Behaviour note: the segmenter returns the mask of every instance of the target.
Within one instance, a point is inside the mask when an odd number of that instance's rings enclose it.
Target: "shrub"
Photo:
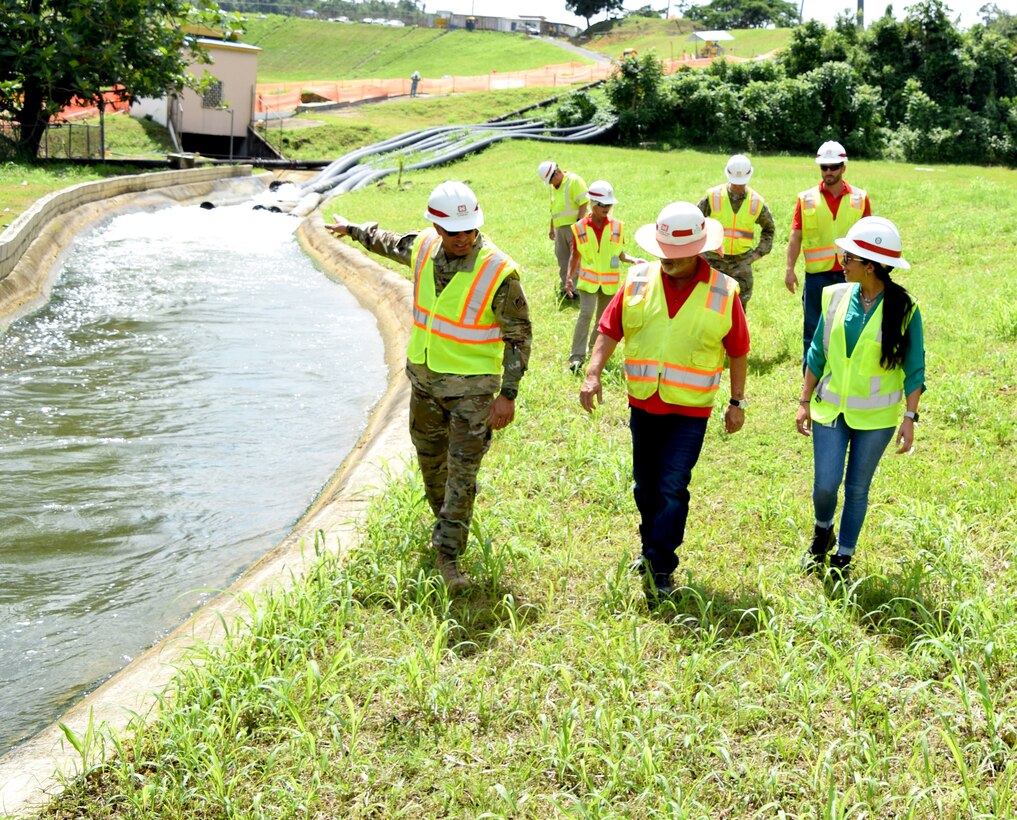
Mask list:
[[[592,97],[586,90],[574,92],[566,96],[558,105],[552,119],[557,127],[568,127],[581,125],[592,121],[598,113],[598,106]]]

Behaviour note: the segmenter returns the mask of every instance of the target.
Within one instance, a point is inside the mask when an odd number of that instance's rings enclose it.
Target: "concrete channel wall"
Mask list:
[[[56,259],[82,225],[116,212],[125,205],[125,198],[155,192],[170,200],[184,201],[210,194],[226,180],[246,178],[250,186],[249,195],[264,189],[270,176],[252,177],[252,166],[215,166],[204,168],[169,171],[116,177],[77,185],[46,195],[18,217],[0,236],[0,329],[46,297]]]
[[[90,766],[112,751],[110,742],[100,739],[111,732],[124,733],[134,720],[152,719],[158,707],[161,694],[196,644],[217,644],[250,614],[246,599],[294,585],[317,563],[314,546],[316,536],[321,536],[326,549],[341,555],[359,539],[360,526],[373,496],[414,462],[408,431],[409,385],[402,370],[413,302],[410,282],[385,268],[325,232],[319,211],[304,220],[296,234],[304,250],[329,277],[342,282],[375,317],[384,340],[389,374],[388,389],[373,410],[364,434],[287,537],[242,575],[239,579],[169,635],[106,682],[45,729],[0,758],[0,816],[28,817],[36,815],[63,787],[63,783],[81,773],[83,762],[66,738],[63,727],[84,738],[93,725],[100,736]],[[94,188],[69,211],[53,204],[47,220],[31,222],[38,240],[22,251],[21,261],[0,284],[0,288],[26,264],[55,266],[63,246],[95,219],[168,201],[193,201],[194,197],[233,200],[248,187],[251,180],[195,179],[195,171],[182,171],[160,191],[140,188],[145,179],[162,184],[164,173],[141,176],[124,188],[106,188],[112,199],[94,199]],[[79,186],[60,193],[76,198]],[[0,329],[5,319],[0,303]],[[49,279],[49,270],[35,273]],[[9,229],[0,238],[8,241]],[[263,189],[268,180],[257,183]]]

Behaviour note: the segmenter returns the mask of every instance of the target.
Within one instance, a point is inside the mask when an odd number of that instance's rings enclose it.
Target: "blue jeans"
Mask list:
[[[669,574],[677,567],[676,549],[683,541],[690,500],[688,489],[693,468],[699,459],[709,419],[674,415],[658,415],[630,406],[630,428],[633,446],[634,497],[640,516],[640,532],[643,556],[654,573]]]
[[[812,430],[815,470],[813,497],[816,523],[825,526],[831,525],[834,519],[840,485],[844,483],[844,503],[839,527],[837,553],[850,555],[854,553],[859,535],[866,516],[869,488],[879,461],[895,432],[894,427],[871,430],[856,430],[849,428],[841,414],[830,426],[813,422]]]
[[[808,350],[812,342],[822,311],[822,290],[830,285],[844,283],[846,279],[842,271],[834,272],[807,273],[804,276],[804,285],[802,290],[803,312],[803,373]]]

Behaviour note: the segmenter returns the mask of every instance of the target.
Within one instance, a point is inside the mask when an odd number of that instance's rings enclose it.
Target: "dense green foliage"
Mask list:
[[[630,62],[608,86],[608,96],[619,115],[622,139],[630,142],[652,138],[680,146],[706,145],[728,149],[809,152],[826,139],[839,139],[853,156],[882,156],[916,162],[987,162],[1017,165],[1017,40],[1007,37],[1008,16],[992,16],[966,33],[956,30],[941,0],[920,0],[900,23],[888,14],[860,33],[844,18],[832,30],[813,20],[795,29],[777,63],[728,64],[720,62],[703,71],[687,70],[665,79],[648,58]]]
[[[786,27],[796,24],[800,19],[796,4],[785,0],[713,0],[709,4],[692,6],[686,12],[687,17],[708,29]]]
[[[236,21],[221,12],[212,0],[201,0],[196,6],[185,0],[119,0],[97,3],[92,0],[9,0],[0,6],[0,112],[11,112],[20,127],[14,139],[21,154],[34,158],[49,118],[75,98],[101,101],[103,93],[115,87],[122,99],[163,95],[167,88],[180,88],[194,82],[185,71],[191,60],[209,62],[205,54],[184,32],[179,24],[186,21],[228,31]]]
[[[611,11],[621,9],[622,5],[622,0],[565,0],[565,7],[574,14],[585,18],[587,22],[587,28],[589,28],[591,18],[601,13],[607,14]]]

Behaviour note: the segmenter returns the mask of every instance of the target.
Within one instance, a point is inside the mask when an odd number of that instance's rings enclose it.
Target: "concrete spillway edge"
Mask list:
[[[376,318],[384,341],[389,374],[387,389],[372,412],[363,435],[289,535],[231,585],[160,642],[132,662],[45,729],[0,758],[0,814],[23,817],[34,815],[62,790],[62,784],[80,772],[81,758],[65,737],[61,724],[83,737],[90,725],[121,733],[136,717],[150,718],[158,707],[159,696],[196,643],[218,644],[249,610],[241,595],[256,595],[292,586],[315,564],[314,538],[321,531],[327,549],[343,554],[355,541],[371,497],[412,461],[407,414],[409,386],[402,369],[411,313],[412,289],[409,282],[335,239],[325,231],[317,211],[302,223],[296,234],[304,250],[329,277],[343,283]],[[242,180],[209,180],[152,191],[123,193],[66,210],[42,228],[12,272],[29,280],[28,297],[11,299],[0,305],[0,328],[45,299],[62,251],[75,234],[97,221],[123,211],[148,209],[161,204],[250,197],[252,177]],[[32,267],[31,273],[18,273],[23,264]]]

